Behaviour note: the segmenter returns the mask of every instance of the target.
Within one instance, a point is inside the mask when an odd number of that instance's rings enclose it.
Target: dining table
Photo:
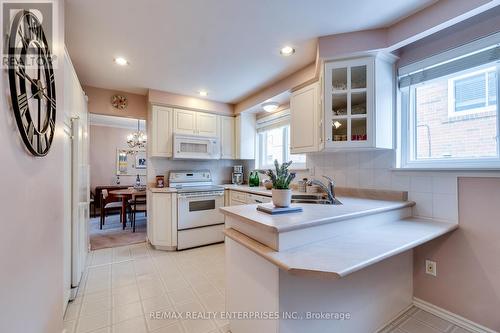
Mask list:
[[[122,202],[121,213],[122,211],[121,217],[122,215],[122,224],[125,228],[126,224],[126,209],[128,200],[132,198],[137,195],[146,195],[146,189],[142,190],[139,190],[132,187],[128,187],[130,188],[124,189],[114,190],[109,192],[111,196],[112,195],[121,198]]]

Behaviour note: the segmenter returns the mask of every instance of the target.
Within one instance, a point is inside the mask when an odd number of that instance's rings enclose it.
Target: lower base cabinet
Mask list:
[[[243,192],[231,190],[229,192],[227,206],[232,206],[250,204],[258,204],[272,202],[272,198],[269,196],[258,195],[250,193]]]
[[[171,250],[175,249],[177,245],[177,194],[173,193],[163,193],[148,191],[148,207],[147,232],[149,242],[158,249]]]

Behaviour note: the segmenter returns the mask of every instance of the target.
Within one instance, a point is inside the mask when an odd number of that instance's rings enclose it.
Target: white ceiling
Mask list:
[[[209,91],[209,99],[225,102],[235,103],[263,86],[288,75],[314,61],[318,36],[388,26],[436,1],[433,0],[188,0],[66,0],[66,43],[80,80],[87,85],[144,94],[148,88],[195,96],[200,88]],[[290,57],[281,57],[278,50],[288,43],[296,48],[296,54]],[[126,67],[119,67],[111,61],[118,56],[124,56],[131,64]]]

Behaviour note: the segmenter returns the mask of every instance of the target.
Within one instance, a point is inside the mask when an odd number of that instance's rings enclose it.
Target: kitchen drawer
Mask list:
[[[272,201],[272,198],[270,197],[258,195],[253,194],[249,194],[248,196],[247,203],[252,204],[254,204],[267,203]]]
[[[245,201],[240,201],[238,200],[232,199],[231,198],[230,203],[229,205],[231,206],[244,205],[248,203]]]
[[[231,200],[239,201],[244,203],[248,202],[247,201],[248,194],[247,193],[231,190],[231,197],[230,195]]]

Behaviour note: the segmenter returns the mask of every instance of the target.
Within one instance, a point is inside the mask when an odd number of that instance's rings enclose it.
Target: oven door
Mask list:
[[[219,224],[224,224],[224,215],[220,212],[219,208],[224,206],[224,191],[214,193],[187,193],[178,195],[178,230],[183,230]]]

